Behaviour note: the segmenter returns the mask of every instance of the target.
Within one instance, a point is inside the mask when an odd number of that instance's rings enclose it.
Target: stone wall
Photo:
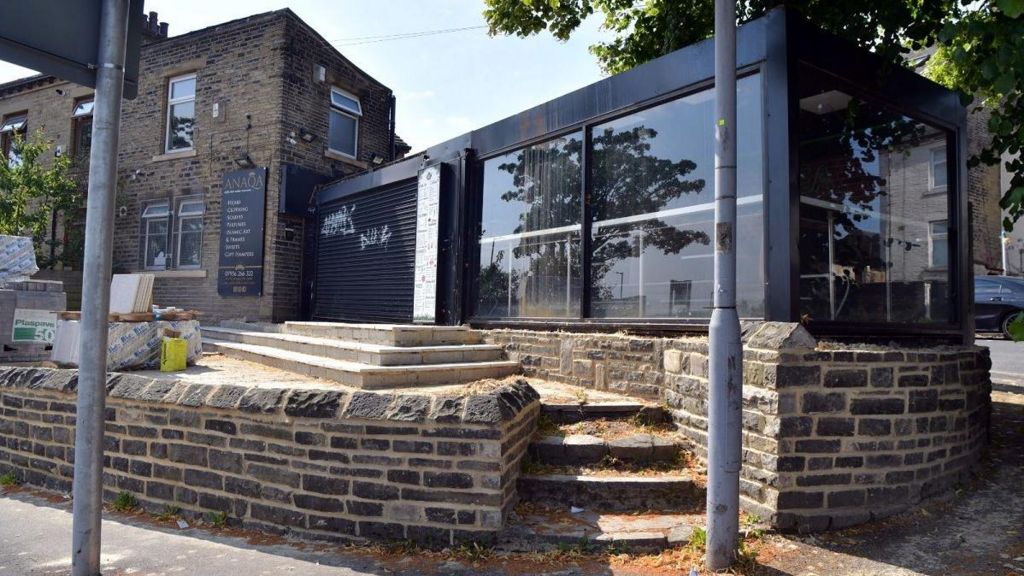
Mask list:
[[[823,530],[851,525],[900,511],[926,498],[947,494],[968,476],[987,440],[990,391],[988,349],[974,346],[920,349],[818,342],[798,324],[761,323],[744,326],[743,457],[740,486],[744,506],[785,530]],[[525,374],[665,402],[681,431],[694,442],[698,455],[706,458],[707,428],[708,354],[706,337],[666,338],[611,334],[493,330],[485,332],[486,341],[504,346],[510,358],[522,362]]]
[[[179,506],[185,516],[224,511],[232,524],[327,541],[408,539],[435,548],[468,541],[487,542],[493,540],[515,502],[515,479],[539,410],[538,394],[524,382],[450,396],[204,385],[116,374],[108,380],[103,497],[108,501],[124,490],[133,494],[148,511],[160,512],[167,506]],[[31,368],[0,368],[0,473],[12,472],[24,483],[69,492],[73,473],[76,371]]]

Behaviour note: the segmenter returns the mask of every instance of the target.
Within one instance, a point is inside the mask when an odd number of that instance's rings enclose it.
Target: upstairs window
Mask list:
[[[19,140],[23,142],[27,134],[27,113],[20,113],[5,117],[0,125],[0,151],[11,166],[15,166],[20,165],[21,161]]]
[[[176,260],[178,269],[196,269],[201,268],[203,221],[203,216],[205,209],[205,204],[201,198],[189,198],[180,201],[177,214],[177,249]]]
[[[929,260],[931,268],[946,268],[948,265],[948,219],[929,222]]]
[[[93,95],[78,101],[75,106],[72,116],[73,123],[72,144],[72,152],[75,157],[84,158],[87,160],[91,150],[91,142],[93,119],[94,100]]]
[[[930,171],[930,189],[945,189],[948,181],[947,160],[946,148],[944,146],[939,148],[935,148],[930,151],[931,156]]]
[[[168,89],[168,112],[167,121],[166,152],[184,151],[193,149],[194,142],[193,137],[195,118],[195,102],[196,80],[195,73],[169,79]]]
[[[147,270],[163,270],[167,268],[168,237],[170,214],[168,201],[161,201],[147,205],[142,214],[143,256],[143,267]]]
[[[361,105],[358,97],[337,88],[331,88],[331,103],[329,115],[329,127],[328,144],[329,150],[353,158],[357,157],[358,124],[362,114]]]

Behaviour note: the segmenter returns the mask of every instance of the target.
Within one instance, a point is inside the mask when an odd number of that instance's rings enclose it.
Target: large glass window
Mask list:
[[[178,77],[170,78],[168,86],[168,108],[166,152],[189,150],[194,146],[195,104],[196,88],[196,74],[191,74]]]
[[[329,128],[328,147],[332,151],[355,158],[357,153],[359,119],[362,115],[360,100],[355,96],[336,88],[331,88],[331,105],[329,115]]]
[[[484,163],[484,182],[477,315],[483,317],[573,317],[579,315],[581,258],[580,237],[582,184],[582,132],[571,134],[488,160]]]
[[[949,202],[945,186],[945,151],[949,133],[852,95],[830,76],[805,66],[800,67],[798,137],[800,213],[800,313],[813,321],[946,323],[950,321],[947,235],[953,223],[949,219]]]
[[[601,125],[593,126],[592,217],[592,316],[608,318],[658,317],[709,317],[712,310],[714,195],[714,92],[711,88]],[[763,252],[763,184],[760,77],[751,75],[738,81],[738,164],[737,305],[741,317],[763,316],[764,289]]]
[[[709,89],[590,127],[590,221],[583,227],[583,131],[576,132],[484,161],[477,318],[579,317],[584,289],[590,294],[590,316],[596,318],[707,318],[711,315],[713,267],[714,91]],[[762,106],[760,76],[743,77],[738,84],[738,308],[744,318],[764,315]],[[590,251],[584,255],[581,234],[589,233]],[[583,264],[589,258],[590,280],[582,277]]]

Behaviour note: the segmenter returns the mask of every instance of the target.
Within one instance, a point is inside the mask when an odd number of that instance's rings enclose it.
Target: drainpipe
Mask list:
[[[94,116],[90,162],[85,235],[85,244],[80,345],[73,492],[72,576],[99,576],[100,570],[104,414],[105,410],[107,349],[115,186],[117,171],[117,157],[128,21],[128,0],[104,0],[101,5]]]
[[[393,161],[396,156],[396,105],[397,103],[396,98],[393,94],[390,96],[389,109],[389,161]]]
[[[736,300],[736,0],[716,0],[715,7],[715,216],[714,305],[709,334],[708,479],[707,502],[707,541],[705,563],[710,570],[721,570],[732,565],[736,558],[739,522],[739,476],[741,461],[742,350]]]

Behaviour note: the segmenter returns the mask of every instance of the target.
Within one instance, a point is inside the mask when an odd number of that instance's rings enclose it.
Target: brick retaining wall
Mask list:
[[[167,505],[180,507],[185,516],[225,511],[231,523],[318,540],[410,540],[433,548],[469,541],[486,542],[493,540],[515,502],[515,480],[540,408],[536,392],[522,381],[486,391],[445,396],[328,390],[252,388],[195,384],[115,374],[108,382],[105,446],[104,497],[108,501],[122,491],[132,492],[146,509],[159,513]],[[12,472],[24,483],[69,492],[73,473],[76,371],[31,368],[0,368],[0,473]]]
[[[990,390],[988,349],[980,347],[905,348],[818,342],[798,324],[757,323],[744,326],[743,457],[740,486],[744,506],[784,530],[816,531],[852,525],[897,512],[928,498],[950,493],[956,484],[965,480],[987,442]],[[699,456],[706,456],[708,357],[706,337],[665,338],[619,334],[486,330],[485,340],[505,347],[511,359],[520,361],[528,375],[660,401],[668,406],[680,430],[694,441]]]

